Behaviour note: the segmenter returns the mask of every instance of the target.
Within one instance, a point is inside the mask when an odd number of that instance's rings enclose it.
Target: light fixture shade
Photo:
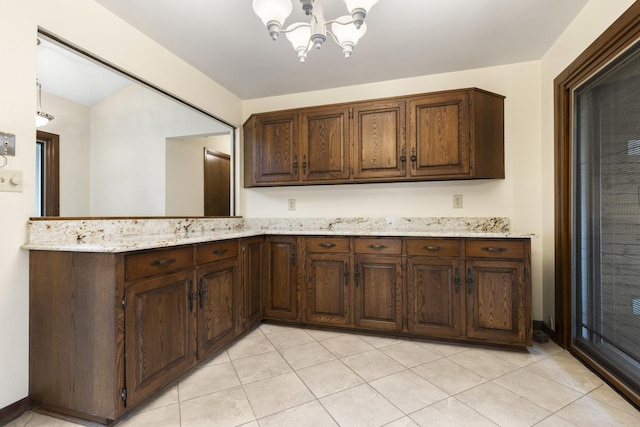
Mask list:
[[[37,111],[35,118],[35,123],[36,127],[41,127],[47,125],[54,117],[51,115],[41,111]]]
[[[309,49],[311,33],[311,26],[307,24],[302,25],[298,24],[291,24],[287,29],[286,36],[292,45],[294,49],[298,52],[298,57],[300,62],[305,62],[306,56]]]
[[[331,31],[337,39],[339,44],[342,46],[346,43],[356,44],[361,37],[366,33],[366,22],[359,29],[350,23],[353,21],[351,16],[346,15],[338,18],[335,21],[331,26]]]
[[[268,22],[274,21],[278,22],[281,26],[292,11],[292,4],[290,0],[253,0],[253,9],[256,14],[262,21],[265,26],[268,26]]]
[[[367,14],[371,8],[379,1],[377,0],[343,0],[350,14],[356,9],[364,9]]]

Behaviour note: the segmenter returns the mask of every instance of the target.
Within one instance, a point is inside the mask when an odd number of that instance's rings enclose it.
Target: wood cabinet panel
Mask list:
[[[370,328],[378,330],[402,330],[403,307],[402,302],[402,272],[401,257],[363,255],[356,255],[354,268],[355,296],[354,322],[357,327]]]
[[[265,300],[265,317],[283,320],[299,320],[299,295],[297,238],[285,236],[272,236],[267,239],[266,285]]]
[[[305,246],[306,252],[335,253],[350,253],[350,242],[349,238],[343,237],[307,237],[305,240]]]
[[[350,306],[351,300],[350,295],[351,289],[350,285],[351,263],[349,254],[335,254],[307,253],[306,258],[306,275],[307,297],[305,311],[305,321],[310,323],[340,325],[346,325],[350,323]]]
[[[261,320],[264,314],[264,301],[263,294],[264,290],[265,262],[265,245],[263,237],[254,237],[243,240],[243,287],[244,291],[243,314],[241,324],[243,330],[249,329],[256,323]]]
[[[361,237],[354,240],[354,251],[359,254],[400,255],[402,252],[402,240],[395,238],[367,238]]]
[[[505,344],[531,344],[531,330],[530,305],[525,276],[525,265],[524,261],[499,260],[466,260],[467,309],[467,336],[470,338]]]
[[[406,239],[406,251],[408,256],[426,256],[449,257],[461,257],[460,249],[461,247],[459,239]]]
[[[238,256],[238,240],[230,240],[228,241],[224,241],[202,244],[196,246],[196,263],[198,265],[221,260],[235,258]]]
[[[462,336],[465,332],[464,311],[464,291],[461,287],[462,274],[459,259],[444,259],[433,257],[412,257],[408,258],[407,301],[408,331],[429,336],[449,338]]]
[[[349,178],[349,128],[348,109],[343,107],[325,107],[317,109],[305,109],[300,113],[301,119],[301,161],[302,179],[309,181],[338,180],[345,180]]]
[[[190,245],[185,247],[161,249],[155,249],[147,251],[138,252],[125,256],[125,280],[127,281],[168,274],[192,267],[193,263],[193,249]]]
[[[192,271],[188,270],[183,272],[148,280],[133,282],[126,286],[125,331],[127,389],[127,403],[133,406],[147,397],[163,385],[178,377],[195,363],[196,348],[195,329],[195,310],[190,301],[190,295],[193,288]]]
[[[237,311],[240,287],[239,282],[239,270],[237,258],[212,263],[197,269],[198,287],[198,356],[201,360],[235,337],[238,316]]]
[[[404,100],[358,104],[353,107],[353,144],[354,148],[352,164],[353,168],[353,178],[358,179],[400,178],[406,176],[406,157],[403,156],[405,147],[405,104]]]
[[[482,239],[478,240],[467,240],[465,244],[465,256],[469,257],[492,258],[498,258],[502,259],[507,258],[514,258],[521,259],[525,257],[525,242],[521,240],[501,239],[496,239],[492,240],[486,239]]]
[[[283,113],[273,113],[256,116],[255,121],[249,121],[245,127],[254,127],[248,131],[254,136],[254,140],[245,140],[245,152],[253,153],[253,158],[245,158],[245,166],[254,173],[249,175],[250,181],[256,184],[278,182],[293,182],[299,180],[298,137],[299,115],[293,111]]]

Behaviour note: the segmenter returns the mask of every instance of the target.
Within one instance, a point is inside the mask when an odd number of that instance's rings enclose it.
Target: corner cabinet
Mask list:
[[[244,127],[245,187],[381,182],[497,178],[504,178],[504,96],[474,88],[432,93],[251,115]]]

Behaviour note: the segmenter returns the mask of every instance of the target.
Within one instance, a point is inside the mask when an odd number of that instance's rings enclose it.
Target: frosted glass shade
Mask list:
[[[311,27],[308,25],[297,26],[299,27],[291,31],[291,28],[300,24],[293,24],[287,28],[287,29],[286,36],[291,43],[294,49],[298,50],[302,48],[306,49],[310,42],[311,31]]]
[[[351,16],[344,15],[335,20],[336,22],[331,24],[331,30],[333,34],[337,39],[339,44],[342,46],[346,43],[356,44],[361,37],[366,33],[366,23],[363,23],[359,29],[353,25]]]
[[[278,22],[281,26],[292,11],[292,4],[290,0],[253,0],[253,9],[256,14],[262,21],[265,26],[272,21]]]
[[[364,9],[367,14],[371,8],[379,1],[377,0],[343,0],[349,12],[349,13],[353,13],[354,9],[358,9],[359,8]]]

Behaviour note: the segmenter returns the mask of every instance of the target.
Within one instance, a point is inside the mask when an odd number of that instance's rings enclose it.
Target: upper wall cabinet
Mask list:
[[[416,95],[252,115],[244,126],[245,187],[405,181],[504,178],[504,96],[473,88]]]

